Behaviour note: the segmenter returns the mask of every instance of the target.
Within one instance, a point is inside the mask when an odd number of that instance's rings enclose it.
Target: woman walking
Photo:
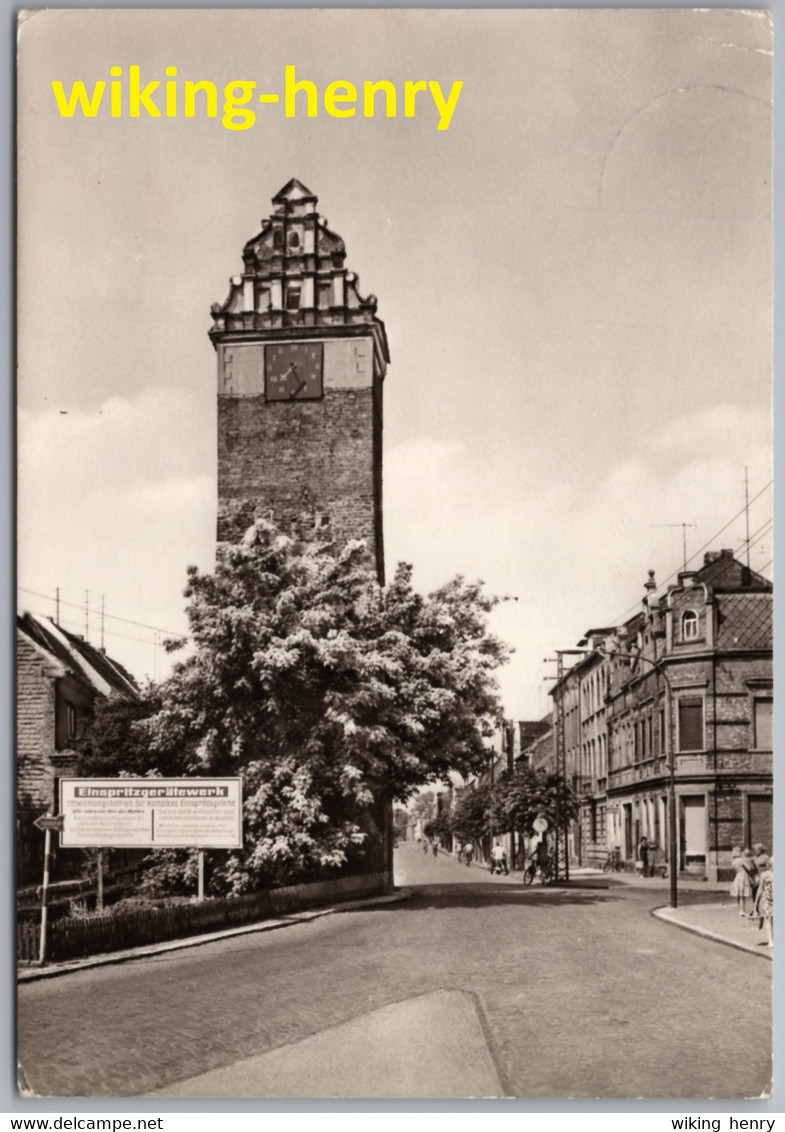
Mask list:
[[[759,877],[759,884],[753,910],[753,916],[757,916],[759,920],[759,928],[765,926],[767,935],[767,946],[773,949],[773,863],[767,859],[765,863],[761,861],[763,867]]]
[[[738,851],[738,847],[734,847],[732,854],[732,862],[736,872],[731,886],[730,893],[737,902],[739,917],[745,917],[749,915],[748,908],[752,904],[754,893],[757,871],[751,850],[746,849],[742,852]]]

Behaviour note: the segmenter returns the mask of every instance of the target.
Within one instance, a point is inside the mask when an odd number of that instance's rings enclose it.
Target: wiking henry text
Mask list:
[[[429,113],[440,132],[448,129],[463,86],[462,81],[454,81],[445,95],[438,81],[422,80],[396,84],[387,80],[367,81],[358,86],[343,80],[331,81],[321,92],[313,81],[296,77],[294,65],[284,66],[283,97],[276,92],[256,92],[256,81],[230,80],[221,88],[209,80],[180,80],[176,66],[166,67],[164,81],[154,79],[144,82],[140,66],[130,65],[125,74],[121,66],[110,67],[108,80],[96,80],[90,90],[83,80],[72,81],[69,90],[61,81],[53,80],[51,84],[58,111],[63,118],[127,117],[131,118],[220,117],[222,127],[235,131],[247,130],[256,123],[256,105],[283,105],[285,117],[317,117],[321,111],[334,118],[413,117]]]

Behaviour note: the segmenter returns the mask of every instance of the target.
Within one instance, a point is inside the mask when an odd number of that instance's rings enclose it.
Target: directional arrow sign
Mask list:
[[[64,828],[64,815],[62,814],[55,816],[50,814],[42,815],[35,819],[33,824],[40,830],[44,831],[48,829],[62,832]]]

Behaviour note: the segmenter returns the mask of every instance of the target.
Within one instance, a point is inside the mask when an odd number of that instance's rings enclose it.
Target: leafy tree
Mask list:
[[[407,810],[401,807],[395,807],[393,815],[393,825],[395,837],[399,840],[405,840],[408,834],[410,820],[410,816]]]
[[[426,837],[430,839],[436,838],[445,839],[451,835],[452,831],[452,824],[450,818],[447,814],[443,813],[425,823],[423,830]]]
[[[221,548],[214,575],[190,568],[186,593],[193,651],[158,688],[150,716],[133,726],[134,741],[143,740],[150,749],[150,768],[163,775],[242,775],[244,799],[244,849],[230,853],[212,875],[215,888],[239,892],[316,868],[339,865],[368,837],[368,806],[376,790],[403,801],[422,784],[444,778],[452,768],[467,772],[483,763],[483,739],[499,709],[493,672],[507,656],[506,646],[487,631],[487,616],[498,601],[458,577],[426,598],[413,590],[411,566],[400,564],[388,588],[380,588],[368,567],[364,543],[351,543],[336,557],[328,545],[300,541],[261,521],[250,527],[241,541]]]
[[[474,788],[465,790],[450,815],[451,832],[462,842],[482,841],[490,832],[490,809],[492,801],[492,788],[490,784],[477,784]]]
[[[79,776],[112,777],[122,774],[143,776],[151,767],[149,742],[137,725],[149,717],[161,705],[156,688],[148,684],[137,697],[115,694],[96,702],[92,716],[81,725],[74,746],[77,756],[77,767]]]
[[[514,829],[529,838],[534,832],[533,823],[539,814],[545,817],[551,827],[564,824],[578,815],[579,807],[578,799],[571,787],[555,774],[549,774],[541,769],[533,769],[527,766],[518,766],[512,774],[504,772],[493,786],[492,813],[496,828]]]

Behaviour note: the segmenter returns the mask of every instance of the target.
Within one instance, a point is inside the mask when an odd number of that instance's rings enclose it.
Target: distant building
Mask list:
[[[659,593],[651,571],[641,611],[616,630],[591,630],[586,637],[587,652],[552,689],[556,722],[565,727],[566,775],[582,796],[579,827],[570,847],[575,863],[597,863],[614,844],[632,867],[641,835],[656,845],[655,860],[665,863],[669,841],[668,800],[672,758],[677,806],[679,869],[714,879],[730,875],[730,848],[761,842],[771,851],[773,826],[772,723],[773,681],[772,584],[736,559],[730,550],[708,553],[700,570],[679,573],[678,582]],[[576,721],[581,743],[574,744]]]
[[[90,716],[97,701],[116,693],[134,697],[139,691],[133,677],[118,663],[80,637],[49,620],[30,613],[17,617],[17,871],[20,884],[35,883],[41,880],[43,836],[32,824],[40,814],[57,811],[58,778],[74,773],[75,757],[71,748],[81,722]]]

